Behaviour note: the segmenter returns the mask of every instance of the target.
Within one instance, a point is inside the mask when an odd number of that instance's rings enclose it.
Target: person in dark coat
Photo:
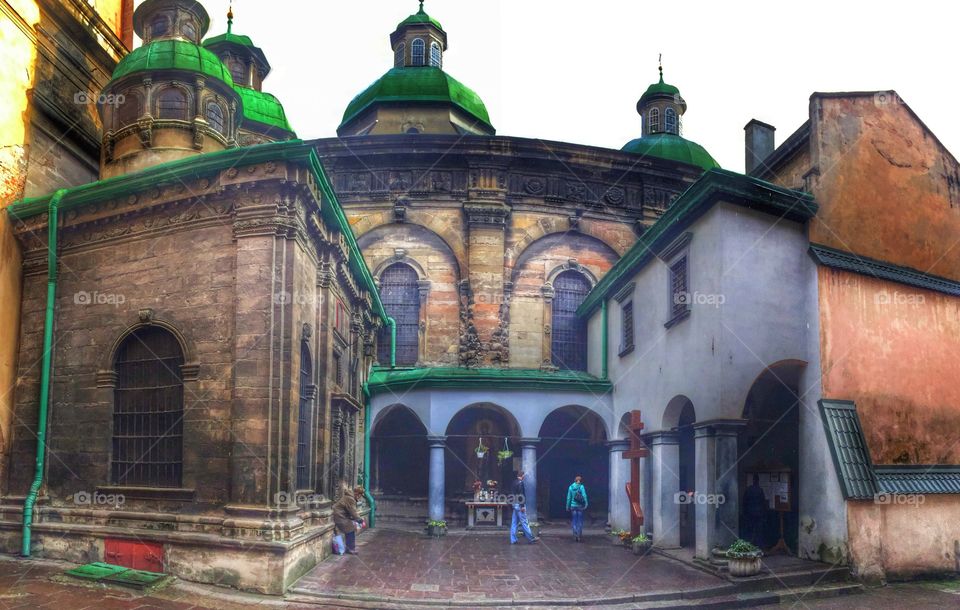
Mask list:
[[[759,475],[754,473],[751,485],[745,490],[743,501],[744,513],[746,520],[747,540],[757,546],[762,546],[763,540],[763,530],[765,518],[768,507],[767,500],[763,491],[759,483]]]
[[[357,502],[354,491],[347,482],[343,482],[340,487],[340,496],[333,506],[333,517],[336,530],[344,535],[345,540],[346,552],[350,554],[357,554],[356,547],[356,541],[357,523],[361,521],[357,506]]]
[[[524,471],[517,472],[517,477],[513,484],[512,490],[513,500],[513,511],[510,533],[510,538],[511,544],[516,544],[518,540],[517,536],[518,526],[531,544],[539,541],[539,537],[534,536],[529,527],[526,513],[525,502],[526,491],[524,481]]]

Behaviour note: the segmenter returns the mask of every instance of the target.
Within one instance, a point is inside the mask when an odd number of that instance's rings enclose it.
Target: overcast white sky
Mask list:
[[[498,134],[618,148],[641,132],[635,105],[640,94],[657,78],[657,55],[662,52],[666,81],[679,87],[688,104],[683,135],[704,145],[725,168],[743,171],[743,126],[753,117],[777,126],[777,145],[805,120],[811,92],[895,89],[955,155],[960,155],[960,121],[956,121],[960,83],[953,65],[960,56],[956,35],[960,6],[953,2],[813,0],[803,2],[739,1],[640,2],[633,0],[426,0],[426,10],[441,22],[450,39],[444,69],[483,97]],[[280,98],[299,137],[333,137],[348,101],[392,66],[389,36],[399,21],[418,9],[417,0],[234,0],[235,32],[249,35],[264,50],[273,68],[263,87]],[[201,0],[212,17],[211,36],[224,31],[229,0]]]

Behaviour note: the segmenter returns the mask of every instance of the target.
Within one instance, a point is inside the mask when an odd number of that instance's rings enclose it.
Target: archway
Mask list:
[[[429,450],[426,429],[414,412],[405,406],[395,405],[379,418],[371,433],[371,488],[377,500],[378,518],[386,520],[415,520],[420,524],[426,511],[428,479]]]
[[[491,404],[481,404],[467,407],[458,412],[449,423],[446,432],[445,488],[447,501],[457,502],[472,498],[474,483],[479,480],[486,486],[486,482],[492,480],[497,481],[500,489],[513,480],[514,474],[519,467],[520,454],[519,443],[520,429],[514,417],[501,407]],[[497,453],[507,446],[516,453],[510,459],[498,460]],[[482,457],[478,456],[477,449],[481,442],[488,449]],[[461,513],[459,506],[452,514]]]
[[[668,404],[663,417],[663,428],[675,431],[678,445],[677,476],[678,487],[676,492],[694,492],[696,484],[695,476],[696,454],[694,427],[696,420],[696,413],[693,403],[685,396],[675,396]],[[681,496],[674,493],[671,500],[678,504],[677,510],[679,545],[686,548],[694,547],[696,542],[696,523],[695,506],[688,502],[680,502]]]
[[[738,478],[741,495],[739,524],[741,536],[767,550],[780,540],[780,522],[782,513],[785,543],[791,551],[796,552],[799,523],[798,481],[799,477],[799,405],[798,390],[800,375],[806,363],[799,361],[784,361],[765,369],[754,382],[747,395],[742,417],[748,422],[738,438]],[[760,509],[758,500],[749,501],[747,488],[752,485],[755,474],[764,493],[765,507]]]
[[[546,417],[540,429],[540,444],[538,448],[537,482],[538,490],[538,516],[541,521],[567,519],[566,504],[567,489],[577,474],[582,474],[587,491],[589,506],[586,516],[588,523],[605,524],[609,508],[609,452],[606,446],[607,435],[603,421],[598,414],[581,406],[566,406],[555,410]]]

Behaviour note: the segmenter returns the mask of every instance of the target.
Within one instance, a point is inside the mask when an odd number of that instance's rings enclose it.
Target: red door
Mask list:
[[[160,573],[164,573],[164,561],[162,544],[120,539],[105,539],[104,561],[111,564],[134,569]]]

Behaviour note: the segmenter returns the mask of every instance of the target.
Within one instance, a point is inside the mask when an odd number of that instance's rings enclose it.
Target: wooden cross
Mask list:
[[[649,457],[649,451],[642,443],[640,436],[641,432],[644,428],[639,410],[632,410],[629,427],[630,435],[630,449],[624,452],[622,458],[630,460],[631,474],[631,480],[626,486],[626,491],[631,507],[631,536],[636,536],[641,533],[644,522],[644,517],[640,502],[640,458]]]

